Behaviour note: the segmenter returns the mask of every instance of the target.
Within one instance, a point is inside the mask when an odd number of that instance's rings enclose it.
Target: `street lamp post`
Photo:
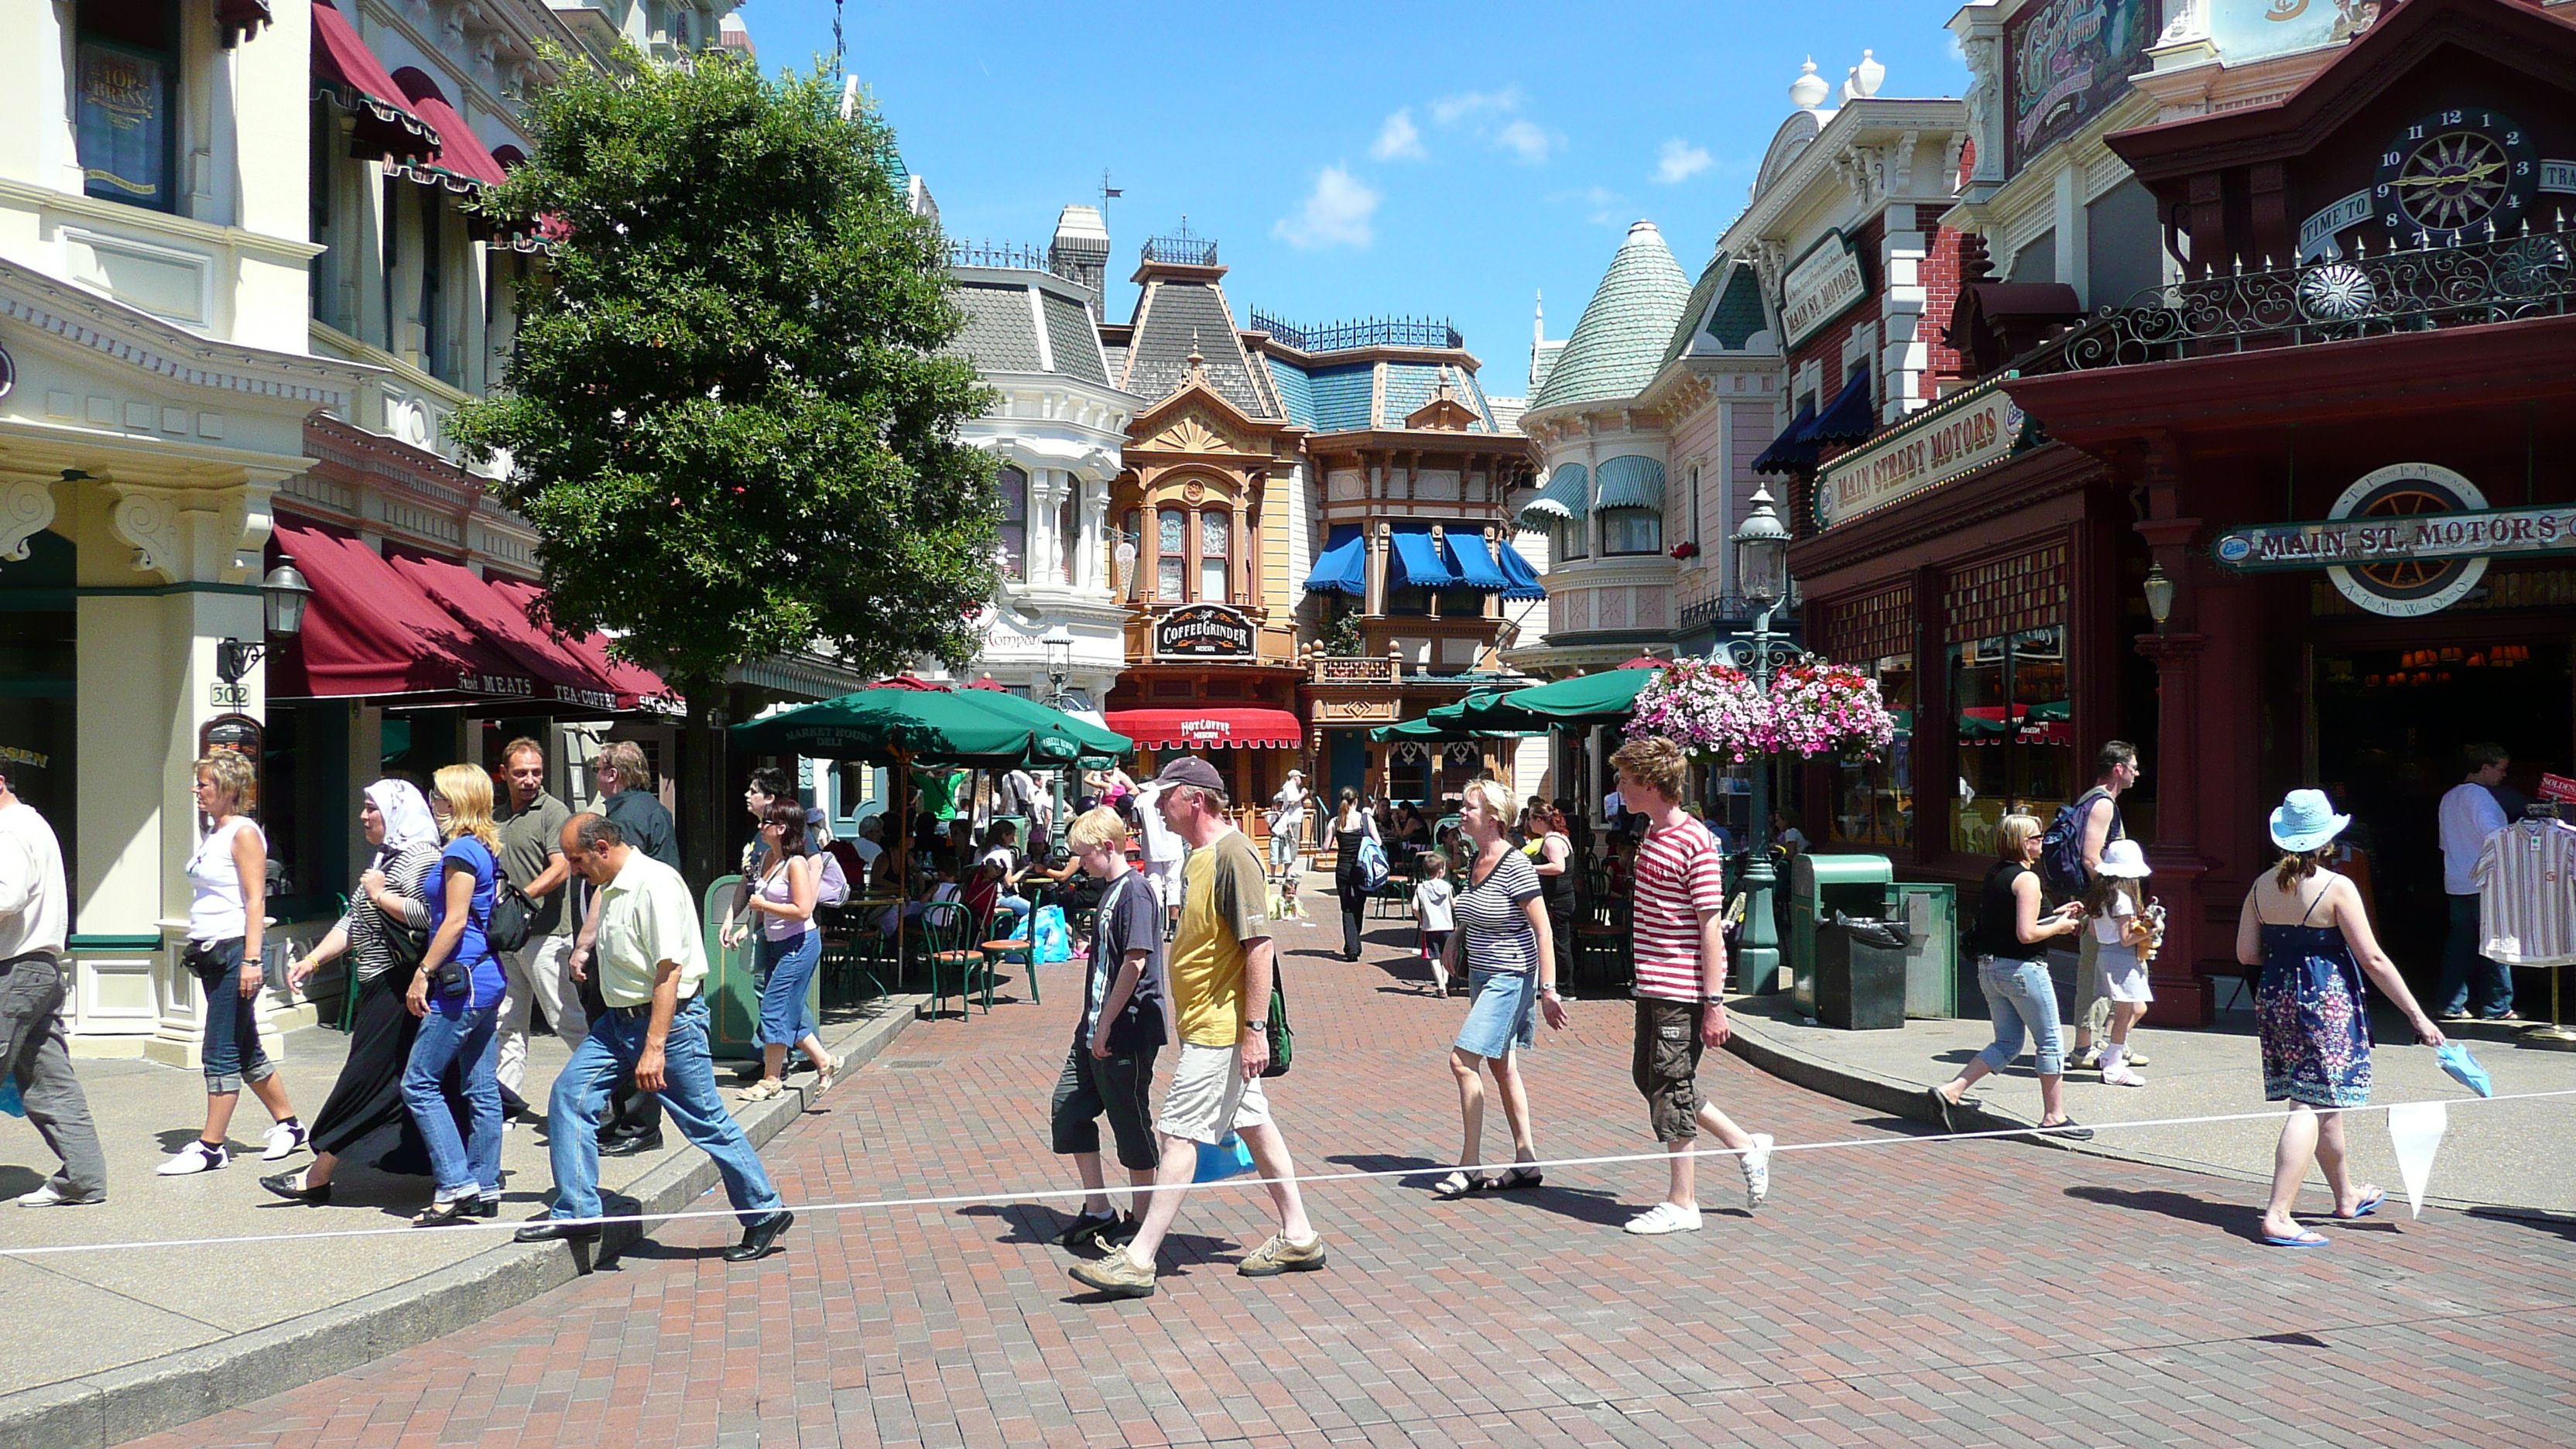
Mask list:
[[[1786,633],[1772,629],[1773,618],[1787,591],[1785,556],[1790,539],[1765,485],[1756,489],[1752,510],[1732,536],[1738,591],[1757,612],[1751,629],[1718,641],[1709,657],[1745,671],[1766,696],[1775,665],[1791,662],[1799,655]],[[1746,906],[1737,977],[1741,990],[1767,992],[1777,989],[1779,951],[1772,896],[1779,882],[1770,857],[1770,799],[1773,756],[1764,755],[1752,770],[1751,817],[1748,833],[1749,854],[1740,884]]]
[[[1041,636],[1049,685],[1047,706],[1062,711],[1068,702],[1066,687],[1070,678],[1074,641],[1067,627],[1060,622]],[[1051,792],[1053,801],[1049,846],[1053,847],[1055,836],[1066,828],[1067,802],[1065,784],[1065,768],[1053,771]]]

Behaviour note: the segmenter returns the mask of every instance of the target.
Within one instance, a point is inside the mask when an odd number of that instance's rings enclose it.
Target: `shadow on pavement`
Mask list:
[[[2559,1236],[2567,1241],[2576,1242],[2576,1215],[2541,1212],[2524,1209],[2479,1206],[2466,1209],[2467,1216],[2494,1221],[2503,1222]]]
[[[2262,1213],[2254,1203],[2221,1203],[2175,1191],[2156,1189],[2139,1190],[2080,1184],[2064,1190],[2067,1196],[2109,1206],[2154,1213],[2222,1230],[2249,1241],[2257,1238]]]

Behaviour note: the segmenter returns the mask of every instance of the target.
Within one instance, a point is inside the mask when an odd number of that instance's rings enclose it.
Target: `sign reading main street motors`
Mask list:
[[[1201,603],[1178,607],[1155,622],[1152,631],[1153,654],[1159,657],[1203,658],[1248,658],[1254,655],[1255,627],[1243,611],[1223,604]]]
[[[2023,413],[2004,391],[1991,380],[1951,397],[1827,465],[1816,481],[1816,506],[1819,527],[1830,529],[2010,456],[2022,430]]]
[[[2324,567],[2338,591],[2358,607],[2394,618],[2434,613],[2458,601],[2479,583],[2494,555],[2576,552],[2576,503],[2488,509],[2483,494],[2462,475],[2437,465],[2403,462],[2372,471],[2345,490],[2324,520],[2249,527],[2223,534],[2213,542],[2212,555],[2228,568],[2250,572]]]
[[[1784,279],[1780,316],[1788,347],[1795,348],[1862,299],[1867,289],[1858,253],[1838,230],[1830,231],[1789,268]]]

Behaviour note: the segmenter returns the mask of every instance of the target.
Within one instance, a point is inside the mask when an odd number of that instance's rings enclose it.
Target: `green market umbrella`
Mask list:
[[[878,686],[732,727],[735,740],[745,749],[878,763],[958,765],[984,769],[1006,769],[1029,764],[1057,766],[1123,739],[1007,694]]]
[[[1041,733],[1039,751],[1047,763],[1058,765],[1074,762],[1079,757],[1125,757],[1135,752],[1134,740],[1059,710],[1008,692],[977,690],[973,698],[1000,713],[1024,717]],[[1079,748],[1072,755],[1057,755],[1045,747],[1059,737],[1070,737]]]
[[[1638,694],[1659,675],[1657,670],[1625,667],[1485,698],[1472,697],[1460,704],[1462,719],[1477,728],[1545,730],[1561,726],[1582,727],[1619,721],[1632,715]]]
[[[1469,724],[1467,712],[1472,705],[1499,697],[1504,691],[1480,690],[1452,703],[1435,707],[1416,719],[1373,729],[1370,734],[1373,741],[1413,740],[1427,742],[1442,742],[1516,737],[1545,732],[1545,725],[1527,729]]]

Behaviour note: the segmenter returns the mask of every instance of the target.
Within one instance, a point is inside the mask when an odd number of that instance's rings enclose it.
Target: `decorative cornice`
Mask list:
[[[347,412],[357,389],[379,374],[380,369],[326,358],[281,353],[207,340],[114,301],[8,261],[0,260],[0,316],[22,323],[76,347],[85,348],[182,385],[270,398],[310,407]]]
[[[112,499],[109,521],[114,534],[135,548],[134,568],[159,574],[166,583],[244,582],[251,571],[242,556],[259,554],[272,530],[271,498],[275,485],[256,481],[227,489],[165,489],[111,481],[103,484]]]

